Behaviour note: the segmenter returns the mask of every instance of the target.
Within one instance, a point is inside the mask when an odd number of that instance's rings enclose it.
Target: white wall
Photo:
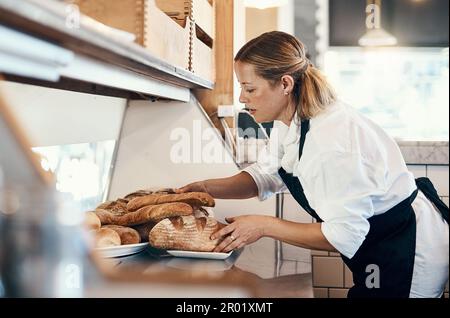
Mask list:
[[[281,31],[294,35],[295,31],[295,13],[294,0],[287,0],[285,4],[284,4],[278,8],[278,30]]]

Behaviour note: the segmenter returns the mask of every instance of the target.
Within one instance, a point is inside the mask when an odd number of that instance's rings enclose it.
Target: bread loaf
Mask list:
[[[158,205],[145,206],[141,208],[135,212],[129,212],[132,213],[136,213],[136,214],[148,216],[146,219],[149,221],[157,223],[166,218],[180,216],[185,216],[192,215],[194,211],[192,207],[188,203],[169,203]]]
[[[154,192],[156,194],[176,194],[175,190],[171,188],[163,188],[161,189],[160,189]]]
[[[95,247],[100,248],[108,247],[117,246],[121,245],[121,240],[119,234],[115,231],[111,229],[105,228],[100,228],[99,230],[95,231],[95,238],[94,236]]]
[[[150,232],[157,223],[153,222],[149,222],[144,224],[138,225],[133,227],[139,234],[141,242],[148,242],[149,238],[149,234]]]
[[[102,228],[111,229],[113,230],[120,236],[121,244],[122,245],[136,244],[140,243],[140,236],[138,232],[134,229],[133,228],[115,225],[107,225]]]
[[[113,214],[119,216],[124,215],[128,213],[127,206],[128,200],[124,199],[119,199],[115,201],[108,201],[99,205],[96,209],[97,210],[105,210],[109,211]]]
[[[176,193],[173,189],[169,188],[164,188],[156,191],[149,190],[143,189],[145,190],[138,190],[132,193],[128,194],[123,198],[126,200],[130,200],[135,198],[144,196],[152,194],[174,194]]]
[[[97,216],[100,220],[102,226],[103,225],[116,224],[116,223],[119,218],[119,216],[114,215],[111,211],[100,209],[96,209],[98,210],[93,211]]]
[[[208,193],[198,192],[190,192],[192,193],[170,194],[151,194],[146,196],[134,198],[128,202],[127,207],[128,211],[135,211],[145,206],[161,204],[175,202],[181,202],[186,203],[192,206],[201,206],[214,207],[215,205],[214,199]]]
[[[140,197],[152,194],[154,192],[150,190],[139,190],[132,193],[128,194],[124,197],[124,199],[129,200],[131,200],[137,197]]]
[[[103,203],[101,203],[98,207],[97,205],[96,209],[106,209],[112,204],[113,204],[114,201],[107,201]]]
[[[220,243],[219,239],[211,240],[210,236],[224,226],[226,226],[216,221],[214,218],[206,217],[195,218],[194,216],[184,216],[180,217],[174,217],[169,219],[165,219],[160,222],[150,231],[149,238],[150,244],[156,248],[193,251],[210,252]]]
[[[93,212],[87,212],[85,215],[84,225],[86,229],[91,230],[96,230],[100,229],[101,225],[101,222],[97,215]]]
[[[167,203],[165,204],[156,205],[143,207],[137,211],[118,216],[106,210],[96,210],[95,213],[100,219],[102,225],[106,225],[111,224],[115,225],[130,226],[138,225],[150,222],[158,222],[163,219],[169,217],[176,216],[189,215],[193,214],[193,208],[189,204],[183,203]]]

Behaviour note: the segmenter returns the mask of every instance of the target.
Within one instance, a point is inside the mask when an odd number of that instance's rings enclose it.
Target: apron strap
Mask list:
[[[429,178],[428,178],[422,177],[424,178],[420,178],[416,179],[416,184],[419,190],[423,192],[427,199],[433,203],[447,223],[448,225],[449,221],[449,207],[447,207],[445,203],[441,200],[435,188]]]
[[[306,136],[310,128],[310,122],[309,120],[305,120],[301,122],[301,134],[299,148],[299,160],[302,156],[303,150],[306,139]]]

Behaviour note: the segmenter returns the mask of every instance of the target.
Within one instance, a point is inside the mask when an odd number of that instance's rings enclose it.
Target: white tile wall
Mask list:
[[[349,288],[350,288],[354,285],[353,282],[353,277],[352,273],[346,265],[344,265],[344,287]]]
[[[292,261],[283,260],[281,263],[280,268],[280,274],[281,276],[285,276],[301,274],[307,274],[311,273],[312,267],[310,261],[306,262]]]
[[[293,197],[292,195],[288,193],[283,194],[284,198],[283,213],[283,219],[294,222],[303,223],[312,223],[312,218],[298,203]],[[304,261],[310,261],[310,253],[305,253],[305,249],[299,247],[284,243],[282,243],[282,255],[284,260]],[[309,259],[304,259],[306,255]],[[323,252],[327,255],[327,252]]]
[[[432,181],[440,196],[447,197],[449,196],[449,167],[448,165],[446,166],[427,166],[427,174],[428,178]]]
[[[299,247],[285,243],[281,243],[283,260],[289,260],[305,262],[310,262],[311,258],[310,250]]]
[[[312,250],[311,253],[311,255],[316,256],[329,256],[329,252],[323,251]]]
[[[312,221],[312,217],[305,211],[301,207],[291,194],[285,193],[284,196],[284,207],[283,211],[285,220],[302,223],[311,223]]]
[[[340,257],[342,255],[340,253],[332,252],[330,252],[329,255],[332,256]]]
[[[328,288],[314,288],[314,297],[317,298],[328,298]]]
[[[349,289],[340,289],[330,288],[329,291],[329,298],[347,298],[348,290]]]
[[[293,261],[289,261],[283,260],[280,270],[280,275],[285,276],[297,274],[296,268],[297,262]]]
[[[342,288],[344,285],[344,265],[342,259],[338,257],[331,257],[313,256],[313,287],[333,287]]]
[[[426,177],[427,169],[426,170],[426,165],[407,165],[408,170],[414,174],[415,178]]]

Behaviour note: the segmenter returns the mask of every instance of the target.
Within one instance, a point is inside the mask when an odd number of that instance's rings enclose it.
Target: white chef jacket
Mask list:
[[[259,154],[258,162],[243,170],[251,175],[257,185],[260,200],[265,200],[274,193],[287,190],[278,172],[280,167],[299,178],[309,203],[323,221],[320,228],[327,240],[344,256],[352,258],[361,245],[370,228],[367,218],[384,213],[411,195],[416,188],[414,176],[409,172],[396,142],[379,127],[343,102],[336,102],[325,111],[310,120],[310,129],[307,135],[301,160],[298,159],[299,155],[300,124],[294,119],[289,127],[279,121],[275,122],[268,146]],[[431,203],[420,191],[412,206],[416,214],[417,226],[416,253],[411,292],[410,297],[440,297],[448,279],[449,259],[449,236],[448,225]]]

